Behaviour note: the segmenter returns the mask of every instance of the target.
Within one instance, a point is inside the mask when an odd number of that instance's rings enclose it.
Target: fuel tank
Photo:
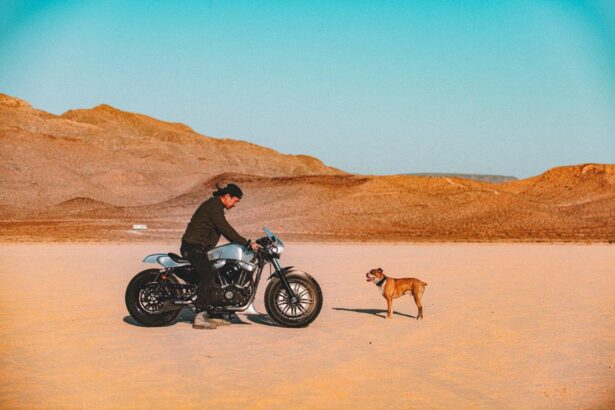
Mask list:
[[[209,261],[214,261],[223,259],[228,260],[236,260],[246,262],[250,262],[254,257],[254,253],[249,249],[237,244],[231,243],[214,248],[207,253]]]

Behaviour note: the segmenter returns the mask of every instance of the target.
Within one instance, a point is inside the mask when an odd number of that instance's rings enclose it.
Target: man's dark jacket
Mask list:
[[[221,235],[231,242],[247,246],[248,240],[237,233],[235,229],[227,222],[224,212],[224,206],[219,197],[212,197],[200,205],[192,217],[181,240],[189,244],[202,245],[209,249],[215,247],[219,240]]]

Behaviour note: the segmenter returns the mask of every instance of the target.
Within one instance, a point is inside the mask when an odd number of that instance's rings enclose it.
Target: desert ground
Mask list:
[[[137,244],[1,244],[0,291],[0,408],[305,408],[551,408],[564,409],[615,407],[615,246],[606,244],[334,244],[289,243],[283,261],[313,274],[321,285],[325,300],[320,317],[306,329],[287,329],[271,325],[261,300],[266,283],[261,283],[256,305],[260,315],[239,315],[235,324],[211,331],[191,329],[192,314],[186,310],[175,325],[162,328],[139,327],[127,314],[123,299],[125,288],[132,275],[148,267],[140,261],[149,253],[178,250],[173,242]],[[395,301],[393,320],[384,320],[385,302],[373,284],[365,282],[365,271],[380,266],[392,277],[415,276],[429,283],[424,296],[425,320],[414,320],[417,310],[409,296]]]

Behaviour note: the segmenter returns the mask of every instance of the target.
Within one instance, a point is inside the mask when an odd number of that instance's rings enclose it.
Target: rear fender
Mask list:
[[[182,266],[186,266],[189,264],[179,264],[169,257],[168,254],[160,253],[156,253],[158,254],[153,254],[146,256],[143,260],[144,263],[157,263],[166,268],[172,268]]]

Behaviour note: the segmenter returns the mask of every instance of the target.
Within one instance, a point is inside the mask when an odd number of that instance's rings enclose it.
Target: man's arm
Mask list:
[[[221,213],[216,213],[212,219],[216,227],[223,236],[230,242],[239,244],[245,246],[249,243],[247,239],[238,234],[236,230],[230,225],[226,219],[223,211],[219,212]]]

